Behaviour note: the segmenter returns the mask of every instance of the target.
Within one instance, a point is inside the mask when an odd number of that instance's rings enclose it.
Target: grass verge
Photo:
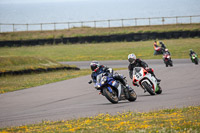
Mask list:
[[[112,132],[121,133],[127,133],[138,132],[138,133],[142,132],[149,133],[153,132],[154,133],[158,132],[169,133],[196,133],[200,132],[200,106],[195,107],[189,106],[191,107],[186,107],[179,109],[178,108],[172,109],[168,109],[151,112],[145,113],[138,113],[130,112],[118,113],[118,115],[102,114],[92,117],[88,117],[71,120],[64,121],[45,121],[39,124],[27,125],[16,127],[12,127],[0,129],[0,132],[25,132],[29,133],[40,132],[45,132],[52,133],[59,132],[59,133],[63,132],[86,133],[92,133],[96,132],[101,133],[114,133]]]
[[[8,75],[0,77],[0,94],[2,93],[14,91],[23,89],[37,86],[46,84],[55,82],[69,79],[81,76],[90,74],[91,72],[91,70],[85,69],[81,70],[78,70],[80,71],[74,70],[64,70],[54,71],[46,73],[36,73],[21,75],[11,76],[13,75]]]
[[[188,30],[190,31],[195,30],[199,30],[200,28],[200,24],[178,24],[176,25],[164,25],[144,26],[138,26],[126,27],[120,28],[122,27],[108,28],[92,28],[88,27],[76,28],[72,28],[68,30],[64,30],[48,31],[32,31],[26,32],[28,31],[20,32],[0,33],[0,41],[11,40],[22,40],[41,39],[52,39],[56,38],[73,37],[87,36],[100,35],[122,34],[135,33],[155,32],[160,32],[179,31],[183,31]]]
[[[69,65],[64,65],[52,60],[47,58],[34,56],[35,57],[25,56],[3,56],[5,57],[0,57],[0,72],[14,71],[31,70],[42,69],[46,69],[46,70],[51,68],[55,68],[70,67]]]
[[[91,44],[87,44],[65,45],[62,44],[58,45],[52,45],[29,47],[4,47],[0,48],[0,56],[5,56],[3,55],[10,56],[30,56],[34,57],[37,56],[44,57],[57,61],[75,61],[98,60],[127,60],[127,57],[129,53],[135,53],[138,58],[147,59],[161,59],[161,56],[153,56],[154,49],[153,48],[153,44],[154,40],[149,40],[151,41],[129,42],[119,42],[111,43]],[[172,55],[172,59],[175,58],[189,58],[189,49],[193,49],[199,56],[200,52],[200,38],[189,38],[185,39],[178,39],[162,40],[165,44],[171,53]]]

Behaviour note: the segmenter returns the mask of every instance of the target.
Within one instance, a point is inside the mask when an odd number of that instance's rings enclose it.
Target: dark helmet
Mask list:
[[[91,70],[94,71],[95,69],[99,67],[99,62],[97,61],[92,61],[90,64]]]
[[[191,50],[190,48],[190,52],[193,52],[192,48]]]

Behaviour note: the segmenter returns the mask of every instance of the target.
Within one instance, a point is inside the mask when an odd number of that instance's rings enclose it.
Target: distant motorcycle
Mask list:
[[[193,60],[191,61],[197,65],[198,65],[199,60],[197,54],[192,54],[191,60]]]
[[[166,67],[171,66],[172,68],[173,64],[170,54],[168,52],[164,52],[166,53],[163,53],[163,60],[166,66]]]
[[[138,86],[139,88],[139,86],[144,89],[144,92],[146,92],[146,91],[150,93],[151,95],[160,94],[162,93],[162,90],[159,84],[154,76],[153,76],[144,69],[145,68],[139,67],[135,67],[133,71],[133,84],[134,86]]]
[[[100,90],[100,94],[101,94],[107,98],[110,102],[114,104],[121,100],[127,100],[131,102],[136,100],[137,98],[137,96],[134,90],[131,88],[132,91],[130,91],[124,86],[120,80],[117,80],[112,77],[109,77],[106,73],[102,73],[97,76],[97,83],[95,84],[95,88],[98,90]],[[116,89],[115,85],[118,81],[119,85],[118,89],[117,87]],[[124,82],[127,82],[125,78],[124,77]],[[90,84],[93,82],[91,81],[88,83]],[[128,87],[130,87],[129,85]]]
[[[163,44],[161,44],[161,47],[157,47],[155,51],[156,51],[155,55],[158,55],[163,54],[166,48],[167,47]]]

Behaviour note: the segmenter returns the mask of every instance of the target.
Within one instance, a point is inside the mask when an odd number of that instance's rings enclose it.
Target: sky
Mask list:
[[[45,3],[60,2],[64,2],[69,1],[70,2],[71,1],[75,2],[75,1],[79,2],[77,1],[89,1],[87,0],[0,0],[0,4],[8,4],[13,3],[11,4],[24,3]]]

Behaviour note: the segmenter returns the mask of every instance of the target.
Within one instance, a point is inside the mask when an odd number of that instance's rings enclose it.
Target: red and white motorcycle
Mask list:
[[[172,68],[173,64],[171,57],[169,53],[165,52],[163,55],[163,60],[166,66],[166,67],[171,66]]]
[[[153,74],[148,73],[147,70],[143,69],[145,68],[139,67],[135,67],[133,70],[133,85],[135,86],[142,87],[144,90],[145,93],[146,91],[150,93],[151,95],[160,94],[162,93],[162,90],[159,84],[154,76],[151,75]]]

